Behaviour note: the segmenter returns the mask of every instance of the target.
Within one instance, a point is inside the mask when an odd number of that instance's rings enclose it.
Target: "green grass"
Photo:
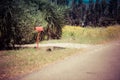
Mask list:
[[[65,58],[68,56],[78,53],[78,52],[82,50],[80,49],[58,49],[51,51],[46,51],[46,48],[35,49],[33,48],[29,48],[27,49],[13,50],[1,52],[0,55],[0,69],[1,67],[0,74],[0,79],[10,77],[8,78],[13,77],[26,74],[34,71],[38,70],[46,65],[57,61]]]

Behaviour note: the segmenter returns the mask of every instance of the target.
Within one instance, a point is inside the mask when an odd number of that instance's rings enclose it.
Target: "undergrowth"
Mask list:
[[[105,28],[106,27],[94,27],[96,28],[90,27],[85,27],[85,28],[78,26],[64,26],[63,30],[61,31],[63,31],[62,38],[63,41],[68,42],[83,43],[103,43],[108,41],[120,39],[120,26],[118,25],[114,26],[109,26]]]

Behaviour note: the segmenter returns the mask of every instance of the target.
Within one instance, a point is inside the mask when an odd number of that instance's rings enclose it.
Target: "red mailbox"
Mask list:
[[[35,28],[35,29],[38,33],[39,32],[43,31],[43,27],[38,27],[40,26],[36,27]]]
[[[36,41],[37,45],[36,48],[40,47],[39,46],[39,42],[40,32],[43,31],[43,27],[39,26],[37,27],[35,27],[35,29],[38,33]]]

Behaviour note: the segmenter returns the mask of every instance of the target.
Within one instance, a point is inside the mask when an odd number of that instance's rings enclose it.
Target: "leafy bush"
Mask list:
[[[34,42],[36,34],[36,32],[34,32],[34,27],[42,25],[44,27],[45,31],[44,30],[44,35],[42,35],[42,37],[47,36],[51,38],[55,38],[59,39],[61,36],[62,30],[61,26],[63,25],[63,17],[60,16],[64,14],[62,14],[60,9],[59,9],[55,6],[46,1],[42,0],[10,0],[6,0],[6,2],[3,0],[0,3],[0,16],[1,14],[0,21],[0,44],[1,42],[0,48],[5,48],[11,46],[15,47],[14,46],[14,44],[30,43]]]

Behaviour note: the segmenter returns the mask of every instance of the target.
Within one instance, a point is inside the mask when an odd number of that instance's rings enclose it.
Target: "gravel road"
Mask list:
[[[39,44],[39,48],[42,47],[56,47],[69,48],[78,48],[76,49],[85,48],[89,48],[98,47],[102,45],[97,45],[85,44],[71,43],[48,43],[46,44]],[[26,45],[21,45],[20,47],[36,47],[36,44],[28,44]],[[19,47],[18,45],[16,46]]]
[[[65,60],[60,61],[56,63],[49,65],[38,71],[27,75],[23,77],[20,79],[18,80],[120,80],[120,43],[119,41],[104,45],[96,46],[93,47],[89,50],[85,52],[82,52],[85,54],[78,54],[65,59]],[[90,45],[83,45],[86,47],[91,47]],[[65,44],[64,46],[66,46]]]

